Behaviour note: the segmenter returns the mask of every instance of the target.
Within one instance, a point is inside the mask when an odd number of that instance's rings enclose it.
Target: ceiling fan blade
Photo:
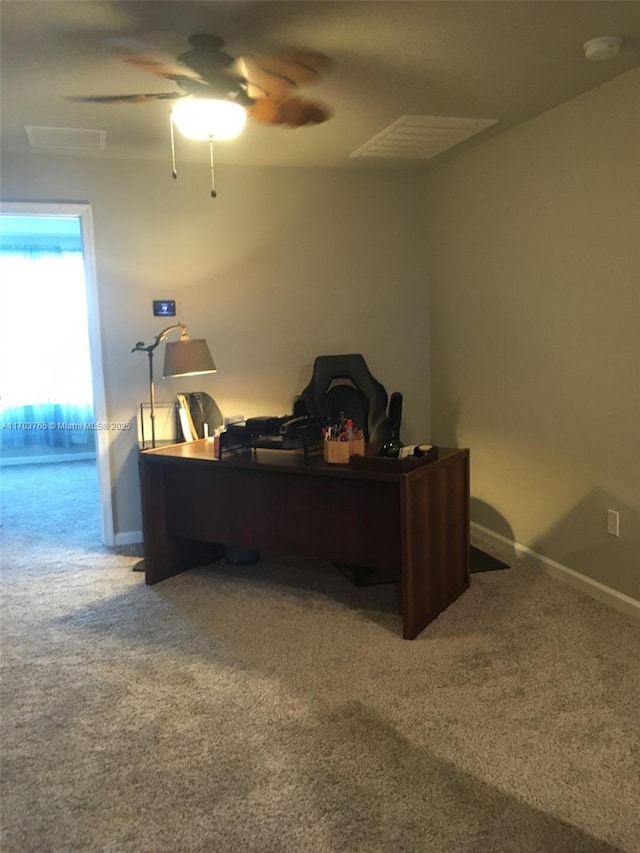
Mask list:
[[[200,82],[204,82],[202,76],[193,68],[168,53],[152,48],[139,41],[128,39],[108,39],[107,44],[113,52],[121,56],[125,61],[138,66],[156,75],[171,79],[178,79],[183,78]]]
[[[154,100],[166,100],[183,98],[184,94],[172,92],[173,93],[158,93],[136,94],[85,96],[67,96],[67,100],[85,103],[139,103]]]
[[[332,64],[330,59],[324,54],[308,51],[297,51],[287,53],[268,55],[259,55],[251,57],[258,67],[266,73],[278,76],[289,81],[291,85],[298,86],[311,84],[319,81]]]
[[[238,58],[228,71],[246,81],[248,95],[255,99],[263,97],[287,97],[292,88],[317,82],[322,78],[322,72],[331,67],[331,60],[323,54],[306,51],[300,51],[284,54],[265,56],[245,56]]]
[[[127,56],[126,61],[159,76],[176,80],[185,79],[192,80],[204,84],[205,80],[198,72],[184,63],[173,60],[168,62],[159,55],[150,53]]]
[[[259,99],[252,105],[247,108],[247,115],[261,124],[298,127],[310,124],[318,124],[327,120],[331,114],[329,110],[316,102],[288,97],[282,98],[269,97]]]
[[[227,70],[229,74],[246,82],[248,96],[253,99],[272,97],[285,97],[290,93],[291,89],[295,84],[288,78],[283,78],[278,75],[273,75],[263,71],[253,57],[241,57]]]

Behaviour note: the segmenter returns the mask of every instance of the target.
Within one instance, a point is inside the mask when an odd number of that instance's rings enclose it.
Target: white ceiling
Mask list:
[[[187,35],[198,32],[214,32],[225,39],[227,52],[233,55],[304,47],[325,52],[335,61],[333,69],[320,84],[302,91],[330,106],[334,115],[326,124],[293,130],[249,124],[239,139],[215,145],[217,163],[359,169],[425,168],[580,94],[640,64],[640,3],[633,0],[410,0],[258,0],[211,0],[113,0],[2,0],[0,7],[1,39],[1,146],[3,151],[30,151],[24,125],[106,130],[106,148],[73,156],[169,159],[169,101],[111,105],[74,103],[64,98],[70,95],[172,91],[174,85],[110,54],[103,40],[113,36],[140,37],[176,54],[185,48]],[[410,161],[385,157],[352,158],[351,154],[405,115],[499,120],[496,124],[431,160]],[[605,62],[586,62],[582,46],[586,40],[607,34],[624,38],[620,56]],[[206,144],[177,140],[179,159],[207,160]]]

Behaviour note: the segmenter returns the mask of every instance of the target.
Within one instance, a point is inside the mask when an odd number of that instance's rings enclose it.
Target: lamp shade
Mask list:
[[[166,343],[163,374],[163,378],[178,376],[188,376],[216,372],[216,367],[206,341],[202,339],[190,339],[186,338],[175,342]]]

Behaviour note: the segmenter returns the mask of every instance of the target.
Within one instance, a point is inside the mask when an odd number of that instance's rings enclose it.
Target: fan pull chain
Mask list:
[[[217,198],[217,193],[215,189],[215,174],[214,170],[213,147],[213,142],[210,138],[209,142],[210,154],[211,183],[211,198]]]
[[[177,179],[178,176],[176,164],[175,136],[173,118],[172,114],[170,114],[170,131],[172,160],[172,175],[173,179]],[[210,160],[211,182],[211,197],[216,199],[217,195],[215,187],[215,177],[213,151],[213,140],[209,139]]]
[[[172,175],[173,179],[177,179],[176,159],[175,152],[175,142],[174,133],[173,116],[170,112],[170,135],[171,139],[172,159]]]

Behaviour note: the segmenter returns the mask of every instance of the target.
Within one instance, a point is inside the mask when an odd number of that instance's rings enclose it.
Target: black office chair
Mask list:
[[[402,395],[398,392],[393,392],[387,413],[388,396],[384,386],[374,378],[361,354],[319,356],[315,359],[311,381],[296,399],[294,406],[294,415],[325,416],[333,423],[337,423],[341,413],[353,420],[355,426],[363,430],[365,441],[382,445],[399,436],[402,404]]]

